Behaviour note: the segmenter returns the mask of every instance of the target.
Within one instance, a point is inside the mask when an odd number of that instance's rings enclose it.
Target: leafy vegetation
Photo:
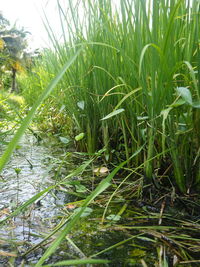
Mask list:
[[[78,3],[69,1],[69,9],[65,10],[58,0],[58,6],[64,43],[57,40],[55,35],[51,30],[50,21],[46,20],[46,27],[54,47],[54,51],[47,50],[38,61],[29,76],[21,78],[22,88],[23,93],[30,104],[51,79],[62,65],[78,47],[83,46],[84,50],[79,59],[65,75],[62,81],[41,112],[44,116],[51,105],[53,114],[67,114],[74,124],[74,136],[82,132],[86,136],[79,142],[78,149],[92,153],[101,148],[106,148],[105,159],[109,162],[115,160],[119,162],[124,159],[128,159],[141,145],[145,144],[145,148],[130,165],[133,169],[146,160],[143,173],[149,183],[155,175],[157,180],[167,181],[169,176],[171,182],[176,184],[181,192],[185,192],[193,185],[198,185],[200,180],[199,173],[199,109],[200,99],[198,79],[198,66],[199,44],[198,34],[199,30],[199,1],[150,1],[148,6],[144,1],[119,1],[116,7],[112,1],[104,1],[82,2]],[[69,135],[64,129],[62,134]],[[63,128],[67,122],[63,120]],[[62,125],[58,131],[62,132]]]
[[[140,238],[153,244],[158,244],[156,264],[160,266],[170,266],[171,262],[175,265],[179,262],[191,264],[199,261],[195,258],[199,250],[199,218],[196,212],[199,208],[200,168],[200,123],[199,56],[200,43],[199,34],[200,19],[199,15],[200,5],[198,1],[182,0],[153,1],[133,0],[113,1],[107,0],[67,1],[68,9],[58,0],[57,5],[62,33],[62,41],[57,38],[51,27],[50,20],[45,16],[45,25],[53,48],[44,50],[24,72],[19,73],[17,80],[20,91],[30,109],[5,151],[0,160],[0,171],[4,168],[20,140],[33,119],[43,136],[48,133],[56,137],[62,146],[69,150],[73,147],[84,156],[84,161],[78,168],[63,178],[60,174],[60,170],[67,163],[65,154],[55,176],[55,184],[40,192],[15,210],[0,223],[4,223],[27,208],[45,194],[55,189],[67,191],[73,185],[75,189],[74,195],[78,197],[77,201],[68,204],[70,208],[76,207],[74,212],[63,215],[59,224],[38,244],[26,252],[24,256],[36,249],[53,236],[53,240],[35,266],[53,266],[89,264],[109,264],[106,259],[107,252],[135,239]],[[74,244],[69,235],[79,222],[81,217],[90,217],[95,205],[99,207],[101,215],[91,217],[101,221],[102,227],[126,232],[126,239],[101,250],[90,254],[84,253]],[[62,261],[53,264],[45,265],[47,260],[59,247],[65,239],[78,251],[82,258]],[[134,243],[130,243],[134,248],[131,255],[140,259],[141,266],[146,266],[146,252]],[[79,181],[72,181],[71,178],[89,171],[94,177]],[[4,43],[0,40],[1,54],[14,59],[7,41],[7,52],[4,51]],[[133,211],[128,207],[136,200],[135,207],[140,203],[142,211]],[[22,45],[18,46],[20,55],[23,51],[24,36],[18,37]],[[15,50],[15,63],[20,61]],[[1,16],[3,25],[8,25],[7,21]],[[133,259],[127,264],[138,264]],[[102,254],[105,260],[95,258]],[[181,210],[184,214],[174,214]],[[194,222],[186,217],[192,216]],[[173,251],[173,258],[168,251]],[[1,39],[6,42],[5,36]],[[118,208],[117,203],[123,206]]]
[[[0,12],[0,65],[1,69],[0,73],[3,83],[1,83],[1,87],[8,89],[10,85],[11,87],[11,91],[15,91],[17,90],[16,79],[16,73],[19,71],[23,71],[25,63],[25,58],[29,57],[28,56],[28,52],[27,54],[26,49],[28,45],[26,39],[27,34],[30,34],[27,32],[22,28],[23,29],[18,29],[15,24],[13,27],[11,27],[9,21],[6,20]],[[8,75],[5,75],[9,72],[11,72],[10,78],[10,80]],[[11,80],[10,82],[8,81]],[[12,80],[12,85],[11,83]]]

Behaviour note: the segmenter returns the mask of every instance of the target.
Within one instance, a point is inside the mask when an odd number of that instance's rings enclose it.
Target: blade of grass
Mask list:
[[[82,214],[90,203],[99,195],[106,189],[110,186],[110,182],[115,175],[128,161],[128,159],[120,164],[103,180],[100,183],[97,187],[85,200],[79,212],[74,214],[74,215],[70,221],[61,232],[60,234],[57,238],[52,244],[46,251],[35,266],[36,267],[42,266],[43,262],[55,251],[61,242],[65,237],[72,229],[74,226],[79,220]]]
[[[93,259],[88,258],[88,259],[72,260],[61,261],[53,264],[43,265],[44,267],[59,266],[72,266],[86,264],[106,264],[110,262],[109,260],[97,259]]]

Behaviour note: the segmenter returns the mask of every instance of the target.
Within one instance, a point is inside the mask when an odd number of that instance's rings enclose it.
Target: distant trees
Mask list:
[[[10,24],[8,20],[4,18],[2,14],[0,12],[0,77],[4,74],[7,69],[11,72],[11,91],[15,91],[17,90],[16,79],[16,75],[17,71],[19,71],[23,69],[24,59],[26,58],[27,59],[28,54],[26,50],[28,46],[26,38],[29,33],[29,32],[25,31],[24,28],[18,29],[15,24],[13,27],[10,27]]]

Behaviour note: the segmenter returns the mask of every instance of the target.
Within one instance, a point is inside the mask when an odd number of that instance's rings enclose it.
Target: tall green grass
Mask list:
[[[142,144],[146,144],[146,148],[130,163],[133,168],[145,161],[144,174],[149,182],[155,174],[168,176],[172,181],[176,183],[181,192],[186,192],[187,188],[200,182],[200,161],[199,157],[200,131],[200,117],[199,106],[200,100],[199,79],[199,30],[200,18],[199,14],[200,6],[199,1],[181,0],[163,0],[157,1],[131,0],[115,1],[107,0],[67,1],[65,6],[58,0],[57,3],[63,40],[58,40],[51,27],[51,18],[45,18],[45,23],[53,48],[43,58],[44,69],[49,70],[44,74],[47,81],[73,53],[80,46],[84,45],[84,51],[66,74],[52,99],[55,106],[64,106],[67,113],[74,121],[75,134],[85,132],[85,138],[80,142],[79,149],[93,152],[102,147],[106,148],[105,156],[107,160],[113,160],[117,154],[118,160],[128,159]],[[151,160],[158,153],[162,155],[157,160]],[[34,91],[34,78],[33,85],[30,92]],[[25,95],[28,90],[24,90]],[[39,67],[40,62],[35,68]]]

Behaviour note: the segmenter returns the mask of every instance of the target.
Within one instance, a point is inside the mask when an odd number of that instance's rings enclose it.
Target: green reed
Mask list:
[[[181,192],[185,192],[188,187],[200,181],[199,168],[199,117],[199,105],[200,97],[198,77],[199,73],[199,11],[200,5],[198,1],[182,0],[165,0],[155,1],[133,0],[113,1],[107,0],[67,1],[66,7],[58,0],[58,11],[63,40],[57,38],[51,27],[51,19],[45,16],[45,23],[53,48],[47,52],[43,59],[46,80],[50,78],[57,70],[80,46],[84,46],[84,51],[66,74],[55,94],[51,99],[55,106],[64,106],[67,113],[73,120],[76,134],[84,132],[86,136],[79,144],[79,149],[93,152],[103,147],[107,148],[105,154],[107,160],[112,160],[118,152],[118,160],[128,159],[143,143],[147,147],[130,163],[133,168],[145,161],[144,174],[147,180],[151,180],[156,171],[157,175],[167,174],[171,179],[173,176]],[[155,160],[151,160],[155,155],[162,152],[162,156]]]

